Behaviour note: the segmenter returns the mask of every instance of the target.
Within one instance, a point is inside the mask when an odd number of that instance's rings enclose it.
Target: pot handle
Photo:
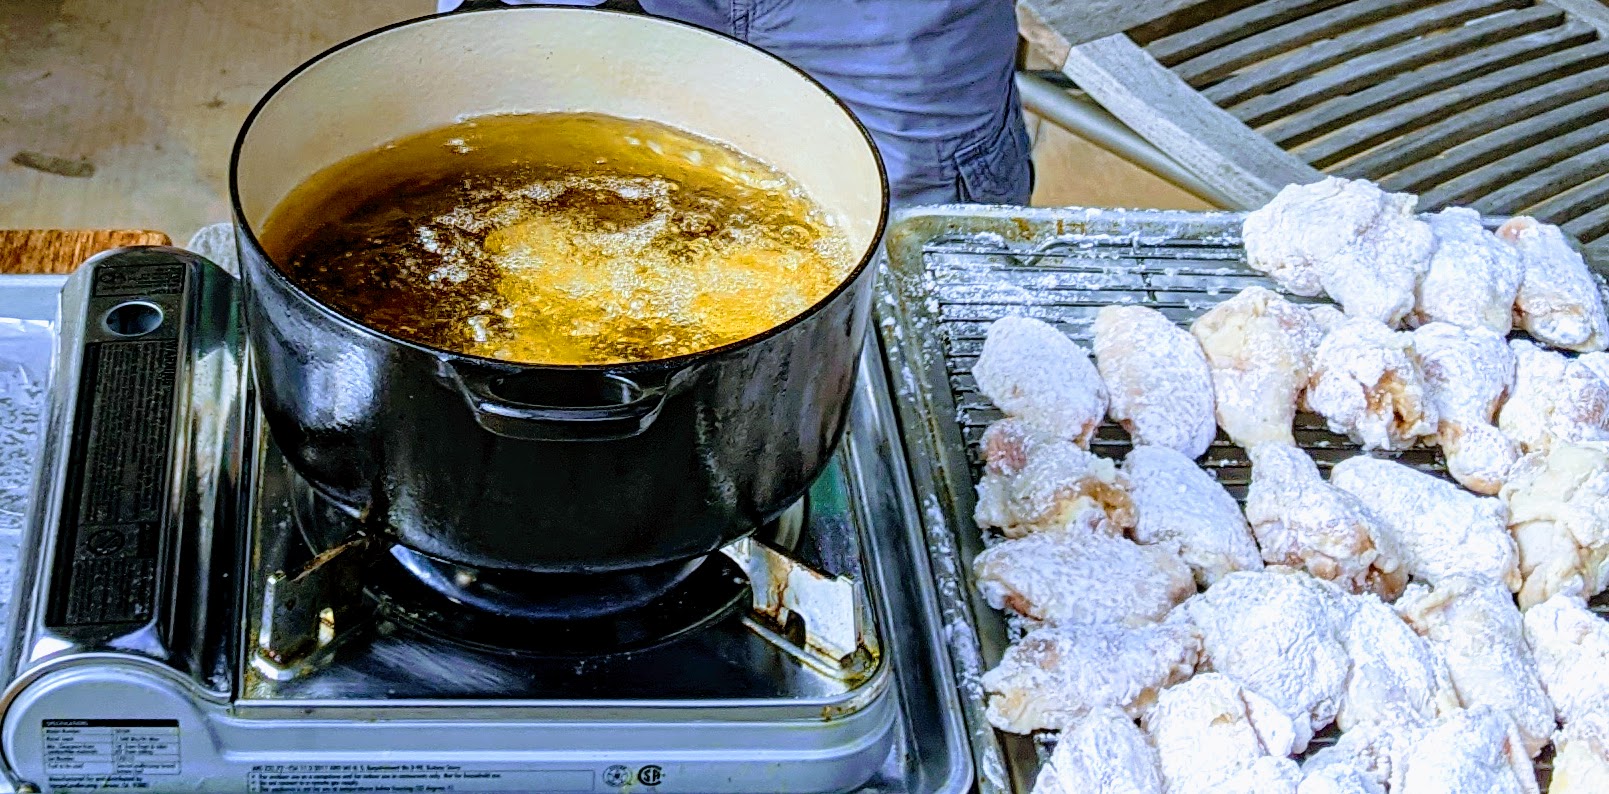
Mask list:
[[[509,8],[518,8],[520,4],[505,2],[501,0],[464,0],[453,12]],[[592,7],[602,9],[647,15],[639,0],[605,0]]]
[[[459,391],[481,428],[506,438],[534,441],[609,441],[633,437],[645,432],[657,417],[669,392],[669,375],[637,380],[613,372],[544,370],[530,373],[488,371],[455,362],[443,361],[441,368],[445,380]]]

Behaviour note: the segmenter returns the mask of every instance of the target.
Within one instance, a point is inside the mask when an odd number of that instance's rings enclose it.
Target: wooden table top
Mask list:
[[[161,232],[142,230],[87,229],[83,230],[36,229],[32,230],[0,230],[0,274],[68,274],[92,255],[112,248],[135,245],[171,245],[169,237]]]

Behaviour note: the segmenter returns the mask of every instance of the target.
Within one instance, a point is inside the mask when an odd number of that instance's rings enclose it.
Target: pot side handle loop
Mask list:
[[[457,388],[481,427],[492,433],[512,439],[536,441],[609,441],[633,437],[645,432],[657,417],[669,391],[667,377],[656,376],[651,383],[641,383],[625,376],[610,372],[545,370],[522,373],[490,371],[454,362],[442,362],[441,370],[450,387]]]

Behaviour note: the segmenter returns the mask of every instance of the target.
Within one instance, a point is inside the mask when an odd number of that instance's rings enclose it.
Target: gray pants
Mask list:
[[[1012,0],[639,0],[647,12],[714,30],[752,43],[808,72],[844,101],[871,133],[886,164],[894,205],[963,202],[1026,204],[1033,184],[1030,147],[1013,78],[1017,32]],[[563,5],[596,5],[600,0],[556,0]],[[460,0],[439,0],[440,10],[455,9]]]

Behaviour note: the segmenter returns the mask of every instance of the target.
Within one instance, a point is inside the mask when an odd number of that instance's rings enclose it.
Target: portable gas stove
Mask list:
[[[622,616],[565,621],[523,610],[518,583],[426,562],[355,526],[349,543],[315,553],[306,538],[350,519],[329,510],[288,468],[255,415],[233,277],[199,257],[176,249],[126,249],[93,258],[69,280],[62,294],[50,412],[11,618],[0,739],[7,774],[20,792],[126,789],[261,792],[966,791],[973,773],[881,357],[868,346],[846,436],[830,469],[783,519],[692,567],[680,584]]]

